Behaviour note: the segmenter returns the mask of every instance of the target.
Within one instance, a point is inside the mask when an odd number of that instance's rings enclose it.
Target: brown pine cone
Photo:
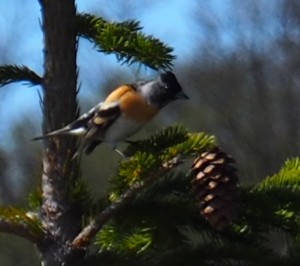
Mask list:
[[[228,226],[234,217],[236,213],[238,201],[237,198],[237,189],[238,177],[236,173],[236,169],[233,165],[234,161],[231,157],[218,148],[214,149],[214,150],[202,153],[194,162],[192,169],[192,175],[195,176],[192,182],[196,195],[200,202],[201,213],[215,229],[221,230]]]

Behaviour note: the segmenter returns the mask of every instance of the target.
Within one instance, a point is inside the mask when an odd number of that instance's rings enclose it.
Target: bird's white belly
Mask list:
[[[132,120],[125,119],[123,116],[120,116],[107,130],[104,135],[102,141],[105,142],[110,143],[114,147],[117,143],[125,140],[135,133],[139,130],[140,130],[143,125]]]

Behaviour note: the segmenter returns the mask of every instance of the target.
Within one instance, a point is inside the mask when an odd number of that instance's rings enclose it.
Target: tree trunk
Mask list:
[[[41,213],[41,217],[43,225],[49,236],[39,247],[42,255],[43,265],[47,266],[66,265],[75,265],[75,260],[83,257],[84,252],[78,250],[74,250],[70,243],[75,236],[80,230],[81,221],[79,212],[75,209],[70,200],[69,193],[80,174],[79,162],[71,159],[76,149],[76,144],[75,139],[68,137],[56,137],[45,140],[45,149],[43,161],[42,192],[43,201]],[[43,89],[44,89],[43,102],[43,129],[44,133],[60,128],[75,119],[78,115],[78,109],[76,97],[77,93],[76,50],[77,47],[75,23],[76,11],[74,0],[39,0],[42,8],[43,25],[45,48],[44,52],[45,60],[45,71]]]

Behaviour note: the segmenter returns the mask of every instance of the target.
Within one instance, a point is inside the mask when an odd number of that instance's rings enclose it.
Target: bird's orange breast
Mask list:
[[[104,102],[109,104],[110,102],[119,101],[120,108],[123,115],[139,123],[146,123],[154,117],[158,113],[159,109],[156,107],[151,105],[138,93],[129,85],[123,85],[118,88],[111,93]]]

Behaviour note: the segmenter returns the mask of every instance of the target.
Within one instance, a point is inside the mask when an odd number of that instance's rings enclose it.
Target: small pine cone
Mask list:
[[[237,188],[238,178],[236,172],[236,168],[232,165],[234,161],[231,157],[217,148],[211,151],[202,153],[194,162],[192,169],[192,175],[195,177],[192,182],[196,195],[200,202],[201,213],[214,228],[220,230],[224,229],[229,224],[236,214],[237,206]]]

